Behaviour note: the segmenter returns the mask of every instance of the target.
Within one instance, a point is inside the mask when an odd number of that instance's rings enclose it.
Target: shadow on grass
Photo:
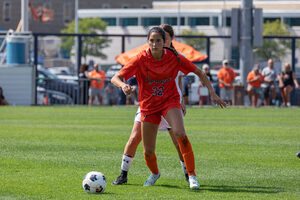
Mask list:
[[[252,186],[230,186],[222,185],[218,186],[212,185],[201,185],[200,190],[214,191],[217,192],[237,192],[242,193],[240,192],[251,193],[270,193],[268,194],[277,193],[283,192],[285,191],[281,188],[277,187],[270,187]]]

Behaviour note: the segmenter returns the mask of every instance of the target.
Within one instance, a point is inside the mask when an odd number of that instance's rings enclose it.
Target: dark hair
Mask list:
[[[160,27],[164,29],[163,30],[169,34],[171,38],[173,38],[175,34],[174,35],[174,31],[171,25],[167,24],[161,24]],[[175,49],[171,41],[170,47]]]
[[[164,28],[158,27],[157,26],[152,28],[151,28],[148,33],[147,38],[148,41],[150,36],[152,32],[153,34],[154,32],[159,33],[162,37],[163,41],[165,42],[166,39],[165,32],[163,29]]]
[[[79,72],[82,73],[85,71],[88,71],[89,65],[85,64],[82,64],[80,67]]]

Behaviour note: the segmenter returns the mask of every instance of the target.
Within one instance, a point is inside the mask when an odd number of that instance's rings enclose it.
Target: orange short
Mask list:
[[[167,113],[170,109],[175,108],[181,109],[181,105],[176,103],[170,104],[169,104],[163,109],[155,113],[147,114],[147,115],[142,112],[141,113],[141,121],[143,121],[153,123],[159,125],[161,120],[161,116],[165,117]]]

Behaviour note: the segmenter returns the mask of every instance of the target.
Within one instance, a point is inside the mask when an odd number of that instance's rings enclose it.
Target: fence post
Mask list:
[[[206,47],[207,59],[207,63],[210,64],[210,37],[206,37]]]
[[[292,69],[294,72],[295,73],[296,73],[295,68],[295,48],[296,48],[295,44],[296,40],[295,42],[295,37],[293,37],[292,40],[291,48],[291,52],[292,56],[291,54],[292,60],[291,65]]]
[[[122,53],[126,52],[125,51],[125,37],[126,36],[122,35]]]

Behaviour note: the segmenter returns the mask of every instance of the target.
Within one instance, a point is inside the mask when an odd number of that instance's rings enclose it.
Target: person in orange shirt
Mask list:
[[[139,96],[141,113],[142,129],[142,138],[144,150],[144,157],[147,165],[151,172],[150,176],[144,184],[144,186],[153,186],[160,176],[160,172],[157,165],[157,161],[155,153],[155,146],[158,127],[161,120],[161,115],[165,118],[171,127],[179,145],[180,150],[183,156],[189,176],[189,185],[191,189],[199,189],[200,186],[197,179],[195,171],[195,160],[191,144],[185,132],[183,122],[180,100],[180,96],[177,89],[175,79],[179,71],[185,73],[194,72],[208,89],[213,102],[220,105],[223,109],[226,105],[216,94],[209,81],[203,71],[197,67],[183,56],[179,54],[173,49],[163,47],[166,39],[164,30],[159,27],[153,27],[148,31],[147,41],[149,45],[149,49],[143,51],[132,59],[117,73],[112,77],[111,82],[118,87],[127,95],[132,93],[132,87],[124,82],[123,78],[127,79],[135,75],[140,89]]]
[[[264,82],[264,78],[260,72],[259,71],[259,65],[255,65],[252,70],[248,75],[247,78],[248,88],[247,86],[247,91],[250,103],[253,107],[255,107],[257,106],[257,102],[260,92],[261,87],[261,83]],[[254,94],[254,103],[252,100]]]
[[[104,88],[106,84],[106,76],[104,71],[102,71],[98,64],[96,64],[92,67],[94,67],[94,70],[89,73],[89,77],[92,81],[91,80],[91,85],[89,91],[89,100],[88,104],[91,105],[93,105],[96,95],[97,96],[99,104],[100,105],[104,104],[103,103]]]
[[[232,105],[233,91],[233,83],[236,76],[235,72],[234,71],[230,66],[228,60],[224,60],[223,63],[223,68],[221,68],[218,72],[217,77],[219,81],[220,92],[220,96],[223,100],[228,102],[229,105]]]

